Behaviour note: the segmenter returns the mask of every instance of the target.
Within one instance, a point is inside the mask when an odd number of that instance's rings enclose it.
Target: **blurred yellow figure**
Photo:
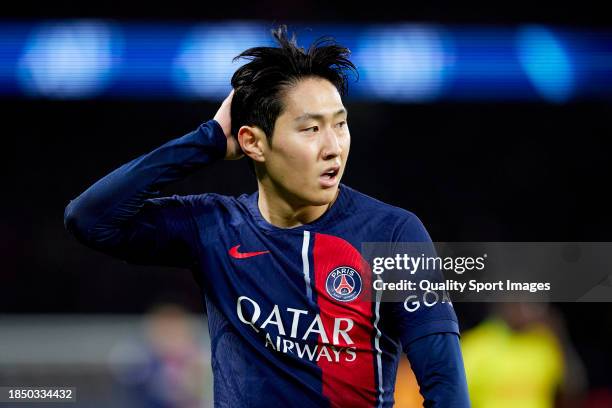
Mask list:
[[[564,369],[564,360],[562,348],[554,332],[535,315],[537,307],[521,304],[505,305],[496,316],[492,317],[462,336],[462,347],[469,390],[473,408],[550,408],[555,406],[555,395],[563,381]]]

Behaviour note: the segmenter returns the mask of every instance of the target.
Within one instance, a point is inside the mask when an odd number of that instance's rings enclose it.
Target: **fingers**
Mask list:
[[[227,100],[228,103],[231,103],[234,93],[234,89],[232,89],[226,98],[225,97],[224,104]]]

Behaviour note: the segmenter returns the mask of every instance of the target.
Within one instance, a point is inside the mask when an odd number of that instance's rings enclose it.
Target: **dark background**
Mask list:
[[[444,0],[415,0],[408,2],[397,2],[386,0],[362,3],[346,0],[329,1],[321,0],[302,0],[284,1],[274,0],[252,1],[192,1],[178,0],[171,3],[147,1],[112,1],[98,2],[64,1],[45,2],[23,1],[7,5],[1,14],[6,18],[28,18],[103,17],[134,21],[143,19],[218,20],[238,19],[245,20],[278,20],[284,23],[295,21],[339,22],[373,22],[410,21],[450,23],[507,24],[535,22],[574,26],[579,25],[609,27],[611,19],[608,2],[592,0],[565,2],[547,0],[531,1],[526,0],[502,1],[468,0],[464,1]]]
[[[434,241],[611,241],[610,161],[612,126],[612,103],[576,100],[560,105],[541,103],[452,103],[414,104],[352,103],[346,100],[353,144],[344,183],[376,198],[412,211],[422,219]],[[107,172],[173,138],[183,135],[214,115],[218,104],[161,100],[123,100],[57,101],[53,100],[0,99],[2,118],[2,210],[0,214],[3,267],[0,291],[0,312],[13,314],[46,313],[110,314],[143,313],[153,304],[164,299],[180,302],[194,312],[202,312],[201,296],[188,271],[164,268],[141,268],[113,260],[79,245],[63,228],[63,209],[69,201]],[[311,1],[275,2],[268,1],[248,3],[174,2],[170,5],[109,2],[91,5],[64,2],[35,5],[23,3],[6,10],[5,19],[35,20],[45,18],[99,17],[130,21],[144,19],[200,20],[255,19],[285,23],[296,21],[420,21],[447,24],[495,24],[542,23],[593,28],[610,27],[611,18],[603,3],[581,2],[483,2],[423,1],[369,8],[356,3]],[[570,336],[587,368],[591,387],[612,384],[607,370],[611,366],[612,310],[609,304],[557,304],[567,322]],[[255,190],[256,182],[244,162],[219,163],[170,188],[165,193],[192,193],[211,192],[238,194]],[[457,310],[463,329],[471,326],[484,316],[481,305],[458,305]]]

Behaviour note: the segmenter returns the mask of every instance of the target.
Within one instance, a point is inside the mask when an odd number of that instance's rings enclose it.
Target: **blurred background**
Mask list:
[[[345,104],[350,112],[351,156],[343,182],[378,199],[411,210],[421,218],[435,241],[609,241],[612,224],[610,189],[612,133],[612,18],[604,2],[465,2],[439,1],[367,4],[297,0],[252,2],[88,3],[13,4],[0,18],[0,104],[3,140],[2,177],[0,315],[0,385],[68,385],[78,387],[78,407],[205,407],[211,404],[212,394],[208,338],[201,294],[188,270],[130,266],[80,246],[63,228],[63,211],[68,202],[100,177],[135,157],[188,132],[212,117],[229,88],[229,78],[240,63],[231,59],[247,47],[271,44],[270,28],[284,22],[306,48],[319,35],[330,35],[351,49],[360,77],[350,83]],[[610,303],[545,304],[457,304],[473,407],[612,407],[612,308]],[[167,189],[164,194],[218,193],[238,195],[257,187],[245,161],[217,164]],[[405,361],[397,384],[398,407],[421,406],[414,379]]]

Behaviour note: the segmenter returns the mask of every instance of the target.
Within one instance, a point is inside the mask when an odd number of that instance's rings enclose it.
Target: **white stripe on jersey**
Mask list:
[[[303,271],[306,288],[307,295],[308,299],[312,301],[312,293],[310,277],[310,270],[308,257],[310,238],[310,232],[305,230],[304,232],[304,236],[302,248],[302,253]]]

